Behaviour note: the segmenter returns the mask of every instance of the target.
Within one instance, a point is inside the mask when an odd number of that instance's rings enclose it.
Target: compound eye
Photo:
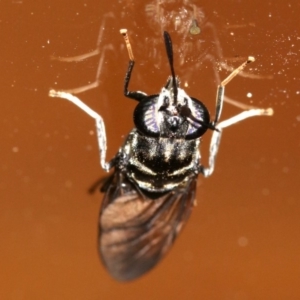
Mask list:
[[[164,97],[164,104],[158,109],[157,105],[158,99],[158,95],[153,95],[147,97],[143,100],[139,102],[139,103],[135,109],[133,117],[136,128],[143,134],[150,137],[158,137],[160,132],[159,117],[159,111],[166,109],[168,101],[169,101],[168,97]]]
[[[189,123],[188,129],[185,138],[188,140],[198,138],[204,134],[207,131],[208,127],[210,120],[209,112],[202,102],[194,98],[191,98],[191,100],[190,105],[185,106],[181,108],[181,115],[184,115],[187,119]]]

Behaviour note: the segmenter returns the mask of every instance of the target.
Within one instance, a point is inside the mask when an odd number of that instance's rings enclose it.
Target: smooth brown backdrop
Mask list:
[[[50,87],[69,88],[80,86],[94,79],[99,58],[92,58],[84,62],[69,64],[50,60],[50,55],[63,56],[79,55],[95,48],[99,28],[106,17],[101,47],[110,45],[112,51],[106,54],[98,88],[82,94],[80,98],[104,116],[108,134],[108,157],[112,157],[133,125],[132,114],[135,103],[122,95],[124,75],[128,58],[118,29],[125,27],[129,30],[137,63],[130,88],[143,90],[148,93],[157,93],[164,84],[169,72],[160,30],[155,27],[155,13],[151,12],[153,1],[35,1],[13,0],[0,3],[0,115],[1,158],[0,171],[0,299],[22,300],[47,299],[203,299],[207,300],[300,299],[300,203],[299,198],[300,142],[299,21],[299,1],[255,1],[246,0],[175,2],[178,8],[193,3],[205,13],[200,34],[201,48],[185,50],[189,57],[199,57],[207,52],[220,60],[215,49],[216,45],[207,24],[212,24],[216,31],[223,53],[223,59],[235,67],[240,61],[230,61],[254,54],[257,60],[248,70],[249,74],[272,75],[272,79],[254,79],[238,77],[228,86],[227,93],[231,98],[261,107],[273,107],[275,116],[254,118],[225,130],[215,171],[212,177],[204,180],[200,175],[197,198],[199,203],[185,229],[166,258],[152,271],[137,281],[125,284],[118,283],[111,279],[99,261],[97,250],[97,219],[102,196],[98,193],[88,195],[88,188],[105,173],[100,168],[93,120],[67,101],[46,96]],[[180,66],[175,50],[175,66],[177,74],[189,83],[187,92],[205,102],[213,115],[216,87],[212,65],[204,61],[198,65],[190,61]],[[166,24],[177,48],[185,42],[177,38],[175,29]],[[203,161],[206,165],[209,133],[202,144]],[[239,111],[226,104],[223,118]],[[147,40],[158,46],[144,46]],[[224,78],[228,72],[222,70],[219,75]],[[151,56],[154,48],[159,52]],[[246,96],[250,91],[252,98]],[[173,1],[161,1],[166,4]]]

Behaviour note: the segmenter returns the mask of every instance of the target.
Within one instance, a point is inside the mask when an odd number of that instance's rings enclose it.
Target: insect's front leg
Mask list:
[[[53,89],[49,91],[49,96],[52,97],[56,97],[68,100],[70,101],[94,119],[96,123],[97,137],[100,154],[100,164],[103,169],[108,172],[113,166],[114,164],[114,159],[113,159],[109,162],[106,161],[106,155],[107,145],[105,125],[102,117],[96,112],[89,107],[84,103],[77,97],[69,93],[68,93],[61,91],[57,91]]]
[[[128,88],[131,76],[134,66],[135,63],[131,45],[129,39],[127,32],[127,29],[121,29],[120,32],[122,35],[124,39],[128,53],[129,57],[129,63],[125,78],[124,85],[124,96],[139,101],[143,100],[147,95],[146,93],[139,91],[129,91]]]

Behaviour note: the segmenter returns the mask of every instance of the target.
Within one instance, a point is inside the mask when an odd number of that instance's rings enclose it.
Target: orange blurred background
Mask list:
[[[0,299],[20,300],[25,299],[205,299],[209,300],[300,299],[300,204],[299,197],[300,143],[299,20],[300,9],[298,0],[286,1],[169,1],[104,1],[44,2],[28,3],[22,0],[1,3],[0,24],[1,43],[0,50],[1,135],[0,202],[0,283]],[[150,94],[158,93],[166,81],[169,71],[161,31],[168,30],[174,41],[175,72],[188,86],[184,91],[205,103],[213,116],[217,82],[210,62],[203,57],[213,57],[216,64],[224,60],[228,66],[238,66],[245,57],[252,54],[257,59],[247,70],[248,78],[238,76],[228,86],[226,93],[229,97],[259,107],[272,107],[275,112],[274,117],[256,117],[224,130],[214,175],[207,179],[199,176],[197,203],[190,220],[168,255],[155,269],[136,281],[124,284],[114,281],[101,264],[97,250],[97,224],[102,195],[97,192],[91,196],[87,191],[104,173],[100,168],[94,121],[73,105],[61,99],[48,97],[49,88],[64,89],[78,87],[94,80],[100,56],[78,63],[67,63],[51,60],[50,56],[74,56],[93,50],[96,46],[99,28],[103,28],[100,49],[110,49],[105,55],[98,88],[81,94],[80,98],[103,116],[106,123],[108,139],[108,159],[114,155],[133,126],[132,113],[136,103],[123,96],[123,82],[128,60],[119,28],[128,28],[136,62],[130,90],[142,90]],[[183,21],[185,12],[191,19],[196,18],[201,32],[192,38],[182,36],[187,27]],[[238,109],[225,104],[223,119],[237,113]],[[207,164],[208,133],[202,144],[203,163]],[[219,70],[220,77],[225,78],[229,71]],[[251,75],[261,75],[260,79],[250,79]]]

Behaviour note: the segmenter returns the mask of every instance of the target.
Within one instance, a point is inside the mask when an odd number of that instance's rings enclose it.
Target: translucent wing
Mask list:
[[[104,198],[100,215],[99,236],[99,244],[100,252],[103,262],[110,273],[114,278],[120,281],[125,281],[134,279],[142,275],[156,265],[159,261],[170,248],[178,234],[187,220],[191,212],[193,206],[196,188],[196,176],[184,185],[174,190],[163,195],[159,195],[154,199],[142,197],[140,192],[119,172],[115,172],[107,183],[107,190]]]

